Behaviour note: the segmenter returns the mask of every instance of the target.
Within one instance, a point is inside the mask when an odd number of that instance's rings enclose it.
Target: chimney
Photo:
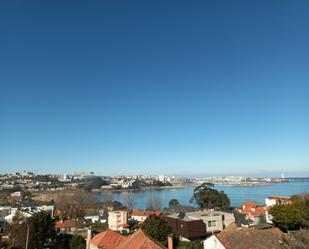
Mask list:
[[[173,236],[174,235],[170,234],[168,236],[168,249],[173,249]]]

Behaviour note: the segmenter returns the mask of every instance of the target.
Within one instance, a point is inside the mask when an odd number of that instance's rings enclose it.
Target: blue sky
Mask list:
[[[232,174],[255,175],[277,175],[283,171],[288,175],[309,175],[309,31],[308,1],[142,1],[20,1],[0,1],[0,172],[8,172],[26,170],[40,172],[59,172],[92,171],[102,175],[121,174],[160,174],[221,175]]]

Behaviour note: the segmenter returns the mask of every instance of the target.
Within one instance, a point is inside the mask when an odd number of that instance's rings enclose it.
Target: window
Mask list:
[[[216,221],[214,220],[212,221],[208,221],[208,227],[215,227],[216,225]]]

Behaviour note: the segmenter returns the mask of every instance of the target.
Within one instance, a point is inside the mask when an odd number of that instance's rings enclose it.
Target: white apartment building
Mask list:
[[[127,211],[123,210],[118,210],[120,211],[109,211],[108,214],[108,225],[109,229],[113,230],[114,231],[123,231],[125,228],[127,224],[127,215],[128,217]]]

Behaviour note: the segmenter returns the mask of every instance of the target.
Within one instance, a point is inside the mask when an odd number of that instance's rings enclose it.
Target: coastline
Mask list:
[[[95,189],[90,192],[96,193],[100,193],[117,192],[132,192],[153,190],[158,190],[175,189],[180,189],[195,186],[194,184],[186,184],[182,185],[164,186],[152,186],[144,187],[137,189]]]

